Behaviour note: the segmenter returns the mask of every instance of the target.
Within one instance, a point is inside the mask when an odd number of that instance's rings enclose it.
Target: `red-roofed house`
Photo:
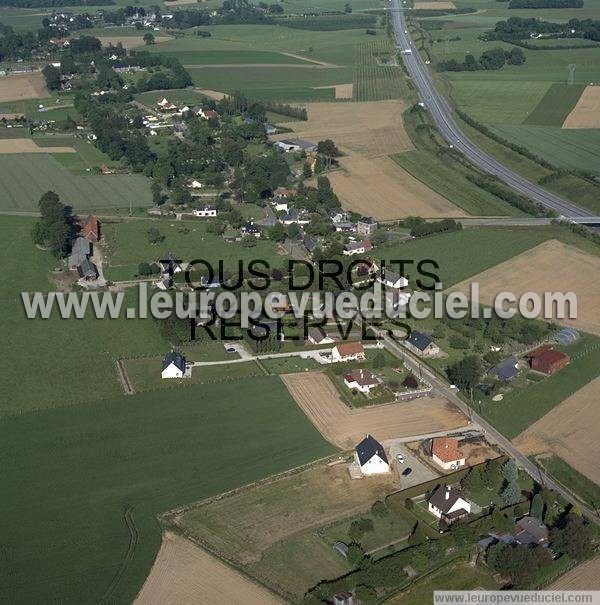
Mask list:
[[[341,343],[336,345],[332,350],[332,361],[336,362],[345,361],[361,361],[365,359],[365,355],[364,348],[361,342],[352,342],[348,343]]]
[[[545,348],[541,347],[529,353],[530,360],[532,369],[539,372],[550,375],[553,374],[567,365],[570,361],[570,357],[566,354],[549,347]]]
[[[369,393],[371,389],[375,388],[381,384],[382,380],[373,374],[370,370],[358,369],[344,376],[344,382],[347,387],[353,390],[357,390],[363,393]]]
[[[202,108],[198,111],[198,115],[207,120],[212,119],[210,118],[218,119],[219,115],[215,110],[209,109],[202,109]]]
[[[446,437],[441,437],[432,439],[432,460],[439,466],[445,470],[453,470],[465,465],[465,457],[460,450],[458,440]]]
[[[81,236],[93,242],[98,242],[101,236],[100,231],[100,223],[97,217],[93,215],[90,215],[87,220],[82,229]]]

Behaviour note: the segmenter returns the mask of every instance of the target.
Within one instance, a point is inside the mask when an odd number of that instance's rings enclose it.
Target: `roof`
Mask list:
[[[184,372],[186,367],[186,359],[180,354],[174,351],[166,354],[163,359],[162,369],[164,370],[172,364],[174,364],[180,371]]]
[[[573,328],[563,328],[556,333],[554,337],[560,344],[566,345],[578,340],[580,336],[578,331]]]
[[[541,365],[547,367],[554,365],[556,363],[566,362],[570,361],[570,357],[566,354],[560,351],[553,349],[547,349],[535,355],[537,365]]]
[[[335,346],[340,356],[344,357],[364,353],[364,348],[361,342],[351,342],[347,343],[342,343]]]
[[[322,327],[318,326],[309,330],[308,334],[313,341],[319,343],[329,336],[326,332]]]
[[[518,361],[516,356],[512,355],[497,364],[490,369],[489,373],[496,375],[499,379],[506,380],[512,378],[518,374]]]
[[[421,351],[424,351],[430,344],[434,343],[434,339],[425,334],[417,331],[412,331],[408,338],[407,337],[407,342]]]
[[[516,527],[515,536],[516,540],[522,544],[534,545],[547,540],[548,538],[548,528],[536,518],[529,516],[525,516],[517,522]]]
[[[381,380],[370,371],[362,369],[358,369],[344,376],[344,377],[347,382],[354,382],[361,386],[375,386],[380,384]]]
[[[243,231],[251,233],[256,233],[260,231],[258,227],[257,227],[251,223],[247,223],[242,229]]]
[[[82,229],[82,233],[85,238],[93,237],[97,239],[99,238],[99,232],[100,224],[98,218],[94,215],[90,215],[87,220]]]
[[[303,243],[307,251],[312,252],[318,245],[316,241],[311,237],[306,235],[303,239]]]
[[[364,224],[376,224],[376,221],[373,220],[372,217],[363,217],[357,222]]]
[[[464,455],[460,452],[458,439],[445,437],[438,438],[434,438],[432,442],[432,454],[438,458],[443,462],[452,462],[464,458]]]
[[[304,150],[314,150],[317,146],[312,142],[300,139],[287,139],[278,142],[285,145],[297,146]]]
[[[97,277],[99,274],[96,265],[86,257],[77,268],[78,274],[82,277],[86,277],[90,276]]]
[[[363,242],[350,242],[346,244],[345,243],[344,249],[348,251],[352,251],[362,249],[366,246]]]
[[[443,513],[446,514],[454,505],[459,499],[464,498],[460,490],[444,485],[440,485],[432,494],[428,501],[435,507]]]
[[[380,457],[384,462],[388,463],[388,461],[383,446],[368,433],[365,438],[355,447],[359,462],[362,467],[365,464],[376,455]]]
[[[72,245],[71,255],[82,254],[91,254],[92,250],[92,245],[90,241],[83,237],[77,237]]]

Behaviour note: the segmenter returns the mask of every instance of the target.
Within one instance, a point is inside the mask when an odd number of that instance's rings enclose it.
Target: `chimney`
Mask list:
[[[450,486],[446,486],[445,499],[446,500],[450,499],[449,498],[450,492]]]

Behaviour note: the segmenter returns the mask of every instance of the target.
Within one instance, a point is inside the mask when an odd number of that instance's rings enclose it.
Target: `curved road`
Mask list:
[[[523,195],[568,218],[595,216],[593,214],[527,180],[512,170],[506,167],[482,150],[467,138],[455,121],[451,108],[435,87],[427,67],[419,53],[412,43],[407,30],[404,12],[400,5],[400,0],[390,0],[396,41],[400,50],[411,49],[411,53],[401,55],[407,70],[420,95],[421,100],[425,105],[435,124],[446,141],[463,154],[476,166],[489,173],[498,177],[519,194]]]

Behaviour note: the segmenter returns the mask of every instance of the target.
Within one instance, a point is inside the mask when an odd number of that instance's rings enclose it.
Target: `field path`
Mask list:
[[[287,52],[281,52],[281,54],[294,58],[300,59],[308,62],[323,66],[330,67],[341,67],[341,66],[326,62],[315,59],[308,58],[304,56],[298,54]]]
[[[435,433],[466,426],[468,422],[467,418],[446,400],[438,397],[424,397],[410,401],[352,409],[343,402],[335,386],[327,376],[319,371],[282,375],[282,380],[295,400],[307,416],[324,437],[332,444],[343,449],[353,448],[367,433],[374,435],[380,441],[390,439]]]
[[[186,604],[203,605],[283,605],[282,601],[265,588],[255,583],[186,539],[168,531],[163,537],[163,542],[149,575],[135,601],[135,605],[182,605]]]
[[[183,67],[190,69],[213,68],[276,68],[285,67],[286,69],[290,68],[309,69],[328,69],[337,68],[337,66],[331,65],[315,64],[309,63],[305,64],[287,63],[232,63],[228,64],[187,64]]]

